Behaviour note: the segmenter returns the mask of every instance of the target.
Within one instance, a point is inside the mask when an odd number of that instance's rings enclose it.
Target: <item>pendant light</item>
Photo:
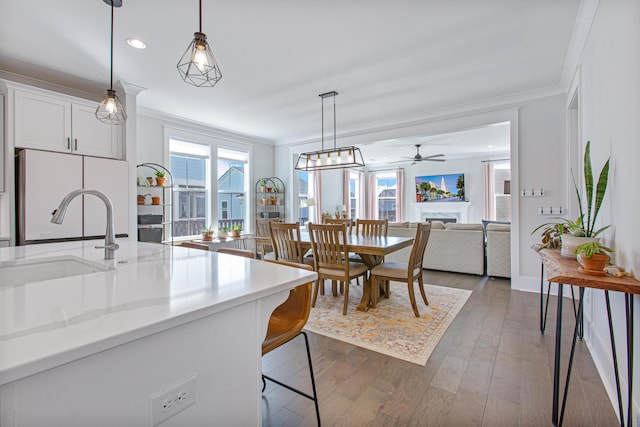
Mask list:
[[[110,49],[110,88],[98,107],[95,114],[98,120],[104,123],[110,124],[121,125],[125,123],[127,118],[125,110],[116,94],[115,90],[113,90],[113,34],[114,12],[114,7],[119,7],[123,4],[121,0],[102,0],[107,4],[111,6],[111,42]]]
[[[299,157],[294,170],[312,171],[317,170],[347,168],[365,166],[363,158],[360,149],[354,146],[341,147],[337,147],[336,142],[336,115],[335,96],[339,94],[335,91],[319,94],[322,100],[322,140],[321,138],[322,149],[318,151],[302,153]],[[333,147],[325,150],[324,145],[324,98],[333,97]]]
[[[198,87],[213,87],[222,77],[220,69],[206,40],[206,36],[202,31],[202,0],[199,0],[199,31],[194,33],[194,38],[181,57],[177,65],[178,70],[183,80],[188,83]]]

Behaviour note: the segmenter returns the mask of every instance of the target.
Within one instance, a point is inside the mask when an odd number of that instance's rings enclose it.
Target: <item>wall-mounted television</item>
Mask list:
[[[416,194],[416,202],[456,202],[465,201],[464,174],[439,174],[441,175],[415,176]]]

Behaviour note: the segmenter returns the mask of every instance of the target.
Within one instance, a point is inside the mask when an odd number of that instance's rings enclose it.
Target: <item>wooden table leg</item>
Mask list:
[[[368,311],[371,303],[371,296],[372,286],[371,281],[369,276],[363,282],[363,292],[361,300],[356,310],[363,311]],[[369,269],[370,269],[382,262],[382,257],[373,255],[360,254],[361,257]]]

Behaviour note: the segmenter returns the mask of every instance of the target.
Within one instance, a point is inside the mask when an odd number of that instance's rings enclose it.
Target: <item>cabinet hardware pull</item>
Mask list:
[[[70,137],[67,137],[67,148],[69,149],[71,148],[70,141]]]
[[[78,142],[76,137],[74,140],[74,151],[77,151],[78,147]]]

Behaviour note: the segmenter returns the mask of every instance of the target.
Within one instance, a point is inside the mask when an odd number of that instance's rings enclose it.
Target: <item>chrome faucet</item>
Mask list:
[[[105,248],[105,259],[114,259],[116,250],[120,248],[115,239],[113,212],[113,207],[112,203],[108,197],[100,191],[88,189],[79,189],[71,192],[64,197],[57,209],[52,212],[51,222],[57,224],[62,224],[65,215],[70,202],[77,196],[83,194],[91,194],[96,196],[104,202],[107,212],[107,216],[105,238],[105,246],[96,246],[97,249]]]

